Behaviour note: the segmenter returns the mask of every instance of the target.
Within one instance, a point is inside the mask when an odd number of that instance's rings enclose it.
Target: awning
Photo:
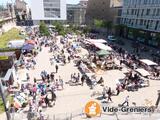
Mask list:
[[[112,51],[112,48],[110,46],[102,44],[103,43],[94,43],[95,46],[100,49],[108,51]]]
[[[158,70],[160,70],[160,66],[159,66],[155,68]]]
[[[97,55],[101,56],[105,56],[110,54],[110,52],[105,50],[101,50],[97,52]]]
[[[86,39],[87,41],[93,43],[93,44],[96,43],[107,43],[107,41],[103,39]]]
[[[150,73],[142,68],[138,68],[140,69],[136,69],[136,73],[137,72],[143,76],[146,77],[144,76],[149,76],[150,74]]]
[[[34,49],[34,45],[30,44],[25,44],[22,48],[22,50],[30,50]]]
[[[140,59],[140,61],[149,66],[154,66],[158,65],[158,64],[150,60],[146,59]]]
[[[26,40],[26,42],[24,43],[31,44],[35,45],[37,43],[33,40]]]

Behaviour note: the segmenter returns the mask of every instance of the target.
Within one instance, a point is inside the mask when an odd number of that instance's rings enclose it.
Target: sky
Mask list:
[[[69,4],[75,4],[79,3],[80,0],[67,0],[65,1]],[[7,2],[16,1],[14,0],[0,0],[0,5],[3,5],[7,3]],[[23,0],[26,1],[30,6],[30,1],[32,0]]]

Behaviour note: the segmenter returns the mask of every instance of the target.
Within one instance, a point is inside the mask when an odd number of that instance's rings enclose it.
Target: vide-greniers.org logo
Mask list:
[[[105,103],[101,104],[101,105],[97,102],[93,100],[94,101],[89,101],[85,106],[85,110],[84,110],[86,115],[92,117],[94,117],[100,115],[101,113],[105,113],[108,112],[106,113],[113,112],[122,112],[137,113],[147,113],[152,112],[154,111],[152,107],[137,106],[133,107],[124,106],[118,107],[113,107],[109,106]]]
[[[102,106],[102,111],[105,112],[122,112],[135,113],[146,113],[153,112],[153,108],[145,107],[141,106],[133,107],[121,106],[123,107],[110,107]]]

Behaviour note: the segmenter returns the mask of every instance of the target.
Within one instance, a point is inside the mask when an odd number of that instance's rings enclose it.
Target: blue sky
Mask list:
[[[80,1],[78,0],[66,0],[68,4],[69,3],[72,4],[76,4]],[[0,0],[0,5],[5,4],[8,2],[14,1],[16,0]],[[26,1],[29,5],[31,0],[23,0]]]

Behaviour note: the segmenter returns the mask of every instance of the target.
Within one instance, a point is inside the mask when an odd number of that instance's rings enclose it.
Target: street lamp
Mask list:
[[[10,120],[10,115],[8,109],[6,105],[6,101],[3,90],[2,86],[3,88],[2,84],[2,80],[0,80],[0,95],[2,99],[4,106],[7,118],[7,120]]]

